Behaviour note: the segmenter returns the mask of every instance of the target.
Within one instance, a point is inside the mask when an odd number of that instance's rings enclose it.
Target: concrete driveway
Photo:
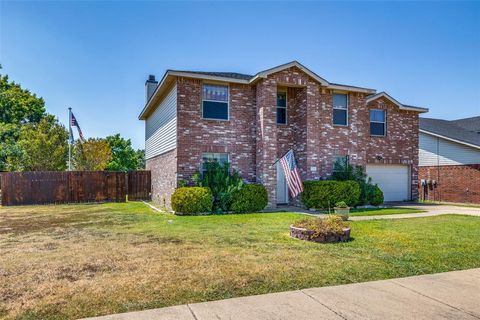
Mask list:
[[[400,202],[398,203],[389,203],[387,206],[391,208],[409,208],[423,210],[426,212],[408,214],[388,215],[366,216],[353,216],[349,218],[349,220],[356,221],[362,220],[385,219],[395,219],[408,218],[423,217],[440,215],[445,214],[455,214],[476,216],[480,216],[480,208],[452,205],[423,204],[415,203],[407,203]]]
[[[186,305],[93,318],[100,320],[154,320],[208,320],[212,319],[239,320],[270,320],[283,319],[287,320],[338,319],[443,319],[480,319],[480,269],[471,269],[437,274],[328,287],[308,289],[303,290],[246,297]]]
[[[399,214],[363,216],[350,216],[348,220],[354,221],[382,219],[397,219],[412,218],[434,216],[445,214],[455,214],[476,216],[480,216],[480,207],[470,207],[455,205],[422,204],[411,202],[393,202],[385,204],[387,208],[408,208],[426,211],[421,213]],[[323,218],[327,216],[314,211],[292,206],[280,206],[281,211],[298,213]],[[266,212],[278,212],[278,208],[276,209],[266,210]]]

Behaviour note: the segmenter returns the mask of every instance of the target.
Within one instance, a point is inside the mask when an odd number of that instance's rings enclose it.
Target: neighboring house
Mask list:
[[[480,203],[480,116],[450,121],[437,119],[420,118],[419,161],[419,177],[421,181],[419,190],[421,199],[436,201],[472,203]]]
[[[323,179],[332,175],[334,160],[348,155],[351,163],[364,166],[367,172],[384,191],[386,200],[409,200],[418,198],[418,115],[428,109],[401,104],[384,92],[378,93],[372,89],[331,83],[295,61],[253,75],[225,72],[201,72],[168,70],[158,85],[153,75],[146,82],[147,102],[138,119],[146,121],[146,166],[152,173],[153,200],[169,207],[171,194],[181,181],[188,181],[197,170],[201,170],[203,161],[214,159],[221,162],[228,161],[247,182],[265,184],[269,197],[269,206],[286,203],[297,203],[289,198],[284,176],[275,161],[291,148],[295,153],[302,179]]]

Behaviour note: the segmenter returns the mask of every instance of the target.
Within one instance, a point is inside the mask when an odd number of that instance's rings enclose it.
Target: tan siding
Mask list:
[[[145,144],[146,160],[156,156],[176,148],[177,134],[177,89],[175,85],[153,112],[146,120],[145,132],[146,146]]]
[[[422,166],[451,165],[476,164],[480,164],[480,150],[476,149],[457,143],[453,142],[437,137],[432,136],[424,133],[420,133],[419,146],[419,165]]]

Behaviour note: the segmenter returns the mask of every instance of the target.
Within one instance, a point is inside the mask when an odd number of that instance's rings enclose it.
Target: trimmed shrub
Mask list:
[[[326,181],[304,181],[304,191],[301,196],[302,202],[307,208],[315,208],[317,209],[333,207],[337,202],[344,201],[349,206],[354,206],[359,202],[360,192],[360,187],[358,183],[354,181],[338,181],[328,180]]]
[[[341,202],[337,202],[335,205],[336,208],[348,208],[348,205],[344,202],[346,201],[339,201]]]
[[[375,206],[378,206],[382,204],[384,201],[384,195],[380,188],[376,185],[375,184],[372,188],[371,186],[371,193],[370,191],[368,197],[368,201],[371,205]]]
[[[177,214],[192,214],[192,215],[204,213],[211,213],[213,204],[213,197],[211,192],[209,188],[203,187],[181,187],[176,189],[171,198],[171,202],[172,208]]]
[[[232,196],[232,201],[230,206],[230,210],[236,213],[243,213],[259,211],[263,209],[267,206],[268,202],[268,196],[266,188],[260,184],[244,184],[241,189],[234,192]]]

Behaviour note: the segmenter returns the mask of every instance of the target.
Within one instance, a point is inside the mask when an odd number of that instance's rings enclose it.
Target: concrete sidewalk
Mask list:
[[[333,319],[480,319],[480,268],[462,271],[458,271],[429,275],[319,288],[238,298],[177,306],[151,310],[105,316],[89,319],[108,320],[118,319],[129,320],[139,319],[148,320],[196,320],[219,319],[239,320],[290,319],[294,320]]]

